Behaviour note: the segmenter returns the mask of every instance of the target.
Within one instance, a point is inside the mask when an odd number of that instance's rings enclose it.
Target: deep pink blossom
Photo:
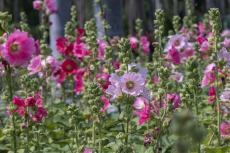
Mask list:
[[[172,102],[173,104],[173,108],[176,109],[181,105],[181,99],[179,95],[174,93],[170,94],[167,94],[167,98],[168,102]]]
[[[138,39],[137,38],[132,36],[133,37],[129,37],[129,42],[132,49],[137,49],[138,45]]]
[[[167,56],[168,59],[174,64],[181,64],[181,60],[180,53],[174,48],[173,48],[169,50]]]
[[[66,74],[61,67],[57,67],[53,70],[52,74],[52,78],[58,83],[63,83],[66,77]]]
[[[146,36],[142,36],[140,39],[140,44],[144,53],[147,54],[151,53],[150,52],[150,42],[149,42],[147,37]]]
[[[70,59],[66,59],[62,64],[61,66],[63,71],[68,75],[72,74],[76,72],[78,67],[77,66],[76,62]]]
[[[134,112],[135,115],[139,117],[137,118],[139,118],[137,123],[138,125],[142,125],[148,121],[149,121],[151,116],[151,112],[148,102],[145,102],[148,100],[143,99],[143,103],[141,104],[141,102],[137,102],[136,103],[134,106],[135,109],[135,107],[138,108],[138,107],[142,109],[136,109]],[[145,106],[141,106],[143,104]],[[136,104],[138,103],[140,104]],[[139,106],[137,105],[141,105]]]
[[[57,12],[58,8],[57,9],[57,4],[56,0],[44,0],[46,7],[48,12],[52,14],[53,13]]]
[[[41,107],[37,108],[37,109],[35,113],[32,118],[33,121],[36,122],[41,122],[43,118],[47,116],[48,114],[46,110],[47,109],[42,108],[44,107]]]
[[[111,84],[109,80],[110,76],[109,74],[105,73],[101,73],[96,75],[97,80],[99,83],[99,84],[103,90],[106,90],[110,84]]]
[[[77,58],[81,59],[85,57],[86,56],[90,55],[90,52],[87,47],[86,44],[81,42],[82,43],[75,42],[74,44],[73,53]]]
[[[109,107],[110,106],[109,99],[104,96],[100,96],[102,97],[100,98],[103,103],[103,106],[100,110],[100,112],[105,112]]]
[[[230,121],[225,121],[227,122],[222,122],[220,126],[220,132],[222,137],[225,138],[230,138]]]
[[[105,48],[107,47],[107,43],[103,40],[99,40],[98,43],[99,46],[98,47],[97,53],[98,52],[97,56],[99,60],[104,60],[105,56]]]
[[[84,87],[84,84],[83,77],[86,71],[84,68],[80,68],[82,69],[78,69],[74,77],[75,83],[75,93],[78,94],[82,91],[83,91]]]
[[[5,45],[5,48],[2,53],[3,56],[6,61],[15,66],[21,66],[29,63],[30,59],[31,59],[33,54],[35,54],[36,49],[35,44],[35,42],[33,38],[29,36],[27,32],[22,32],[18,30],[16,30],[16,31],[9,35]]]
[[[209,88],[208,93],[209,98],[208,99],[208,103],[211,104],[216,100],[216,88],[212,86],[212,87]]]
[[[33,8],[36,10],[41,10],[42,8],[43,2],[40,0],[34,0],[33,3]]]

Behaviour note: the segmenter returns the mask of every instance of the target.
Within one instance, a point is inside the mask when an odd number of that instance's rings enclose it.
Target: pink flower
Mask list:
[[[36,10],[41,10],[42,8],[43,2],[40,0],[37,0],[33,1],[33,8]]]
[[[98,74],[96,75],[97,81],[98,81],[100,85],[103,90],[106,90],[110,84],[111,84],[109,80],[110,76],[109,74],[103,73],[102,74]]]
[[[206,73],[205,73],[203,77],[201,87],[203,88],[215,82],[216,78],[214,73],[210,72]]]
[[[174,35],[172,36],[171,36],[167,44],[166,45],[166,51],[168,51],[172,49],[173,48],[174,48],[179,51],[185,47],[187,46],[188,41],[186,37],[182,35]]]
[[[105,48],[107,47],[107,43],[104,41],[103,40],[99,40],[98,43],[99,44],[97,52],[98,52],[98,55],[97,56],[99,60],[104,60],[105,56]]]
[[[150,50],[150,42],[149,42],[147,37],[146,36],[142,36],[140,39],[140,44],[145,54],[149,54]]]
[[[51,56],[47,56],[46,60],[44,61],[42,62],[44,62],[43,65],[44,67],[47,63],[51,68],[53,70],[59,66],[60,64],[55,57]]]
[[[135,103],[134,104],[134,108],[137,110],[133,113],[139,117],[137,124],[139,125],[143,125],[146,122],[150,120],[151,115],[151,111],[149,105],[147,101],[148,100],[144,98],[142,99],[136,99]]]
[[[77,71],[77,65],[74,61],[70,59],[66,59],[62,64],[61,66],[63,71],[68,75],[72,74]]]
[[[83,91],[84,88],[84,84],[83,77],[85,73],[85,69],[81,68],[83,69],[78,69],[74,77],[75,81],[75,93],[78,94],[82,91]]]
[[[29,97],[25,99],[25,105],[26,107],[30,107],[35,106],[36,102],[36,99],[33,97]]]
[[[179,95],[177,94],[173,93],[171,94],[167,94],[167,99],[168,101],[173,103],[173,108],[176,109],[180,106],[181,102],[181,99]]]
[[[152,83],[156,85],[160,83],[159,77],[156,75],[155,74],[152,78]]]
[[[172,72],[172,73],[169,78],[171,80],[173,80],[179,83],[181,83],[182,82],[184,77],[182,73],[176,72]]]
[[[133,37],[129,37],[129,42],[132,49],[137,49],[138,45],[138,39],[137,38],[132,36]]]
[[[27,68],[30,73],[28,74],[31,75],[32,75],[37,73],[41,71],[42,69],[42,65],[41,61],[42,63],[41,55],[34,57],[31,61]]]
[[[225,138],[230,138],[230,121],[225,121],[227,122],[222,122],[220,126],[220,132],[222,137]]]
[[[200,45],[205,41],[207,41],[207,39],[201,35],[197,37],[197,41],[199,44]]]
[[[78,27],[75,31],[78,37],[80,37],[80,38],[84,36],[85,34],[85,29],[81,28]]]
[[[61,67],[58,67],[54,69],[52,73],[52,78],[58,83],[63,83],[66,77],[66,74]]]
[[[203,33],[207,32],[206,31],[204,23],[200,22],[198,24],[198,29],[199,33],[203,34]]]
[[[212,86],[212,87],[209,88],[208,93],[209,98],[208,99],[208,103],[211,104],[216,100],[216,88]]]
[[[227,30],[224,30],[221,34],[222,37],[230,37],[230,30],[229,29],[225,29]]]
[[[121,86],[121,80],[120,82],[121,78],[117,75],[115,74],[111,74],[110,78],[109,79],[109,80],[111,83],[108,87],[105,92],[113,97],[111,98],[114,99],[121,96],[122,95]]]
[[[10,35],[7,40],[6,45],[5,43],[5,48],[2,53],[5,60],[11,64],[15,66],[21,66],[27,64],[29,64],[28,63],[32,57],[32,56],[35,52],[36,51],[35,42],[33,38],[29,36],[27,32],[22,32],[18,30],[17,30],[11,34]]]
[[[181,60],[179,52],[174,48],[173,48],[171,49],[170,49],[167,55],[167,58],[174,64],[181,64]]]
[[[69,39],[63,38],[58,38],[56,41],[56,47],[60,54],[61,53],[62,55],[69,56],[73,54],[73,44],[72,44],[67,40]]]
[[[90,55],[90,52],[87,48],[86,44],[82,43],[75,42],[73,50],[73,54],[78,58],[81,59],[85,57],[86,56]]]
[[[16,96],[13,98],[13,104],[17,106],[18,107],[24,107],[25,105],[25,100],[20,98]]]
[[[93,153],[93,151],[91,149],[87,148],[85,148],[83,153]]]
[[[52,14],[53,13],[57,12],[57,4],[56,0],[46,0],[44,1],[48,12]]]
[[[32,117],[32,120],[35,122],[41,122],[45,116],[46,117],[48,115],[47,111],[42,107],[39,107],[36,111],[35,115]]]
[[[204,41],[201,45],[200,51],[203,52],[207,52],[208,51],[210,46],[209,47],[209,42],[208,41]]]
[[[229,48],[230,46],[230,38],[225,38],[223,42],[222,43],[225,48]]]
[[[109,99],[108,100],[105,96],[101,96],[101,101],[102,101],[104,105],[100,110],[100,112],[105,112],[109,107],[110,106]]]

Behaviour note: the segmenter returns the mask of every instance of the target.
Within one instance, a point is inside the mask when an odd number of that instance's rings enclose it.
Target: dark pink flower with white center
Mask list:
[[[6,42],[4,50],[2,51],[2,55],[6,61],[15,66],[20,66],[28,64],[32,57],[35,53],[36,49],[35,44],[35,42],[33,38],[29,36],[27,32],[22,32],[18,30],[16,30],[16,31],[9,35],[9,36]]]
[[[92,149],[86,148],[85,148],[83,153],[93,153]]]
[[[137,49],[138,45],[138,39],[137,38],[132,36],[133,37],[129,37],[129,42],[132,49]]]
[[[34,0],[33,3],[33,8],[36,10],[41,10],[43,5],[43,2],[40,0]]]
[[[147,54],[151,53],[150,52],[150,42],[149,42],[147,37],[146,36],[142,36],[140,39],[140,44],[144,53]]]
[[[204,41],[201,45],[200,50],[202,52],[207,52],[209,50],[210,46],[208,41]]]
[[[216,88],[212,86],[212,87],[209,88],[208,93],[209,99],[208,97],[208,102],[209,104],[213,104],[213,103],[216,99]]]
[[[42,69],[42,59],[41,55],[34,57],[30,62],[30,63],[27,68],[30,73],[28,74],[31,75],[35,74],[41,71]]]
[[[105,73],[99,73],[101,74],[97,74],[96,77],[99,84],[103,90],[106,90],[110,84],[111,84],[109,80],[110,76],[109,74]]]
[[[170,36],[170,38],[167,44],[166,45],[166,50],[165,48],[166,52],[167,52],[173,48],[174,48],[179,51],[185,47],[187,46],[188,41],[186,37],[182,35],[172,35],[174,36]]]
[[[57,4],[56,0],[44,0],[46,8],[47,8],[48,13],[52,14],[57,12],[58,8],[57,9]]]
[[[86,56],[90,55],[90,51],[88,49],[85,43],[81,43],[75,42],[74,45],[73,52],[74,56],[75,56],[80,59],[84,58]]]
[[[224,121],[226,122],[222,122],[220,126],[220,129],[221,137],[226,138],[230,138],[230,121]]]
[[[177,65],[180,64],[181,64],[181,60],[180,53],[174,48],[173,48],[169,50],[167,55],[167,59],[171,61],[172,63]]]
[[[141,74],[132,72],[129,72],[125,74],[121,77],[120,83],[122,91],[123,92],[130,95],[134,96],[138,96],[143,92],[145,83],[145,79],[143,78]]]
[[[181,102],[181,99],[179,95],[174,93],[170,94],[167,94],[167,98],[168,102],[172,102],[173,104],[173,108],[176,109],[180,106]]]
[[[98,52],[97,56],[99,60],[104,60],[105,56],[105,48],[107,47],[107,43],[103,40],[99,40],[98,43],[99,46],[98,47],[97,53]]]
[[[103,103],[103,106],[100,110],[100,112],[105,112],[109,107],[110,106],[109,99],[104,96],[100,96],[102,97],[100,98]]]

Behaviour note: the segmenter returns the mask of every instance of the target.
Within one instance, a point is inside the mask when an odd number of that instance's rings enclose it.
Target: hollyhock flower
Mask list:
[[[20,98],[16,96],[14,97],[13,98],[13,104],[18,107],[25,107],[25,100]]]
[[[201,87],[203,88],[215,82],[216,78],[214,73],[210,72],[206,73],[205,73],[202,80]]]
[[[110,76],[109,74],[103,73],[101,74],[97,74],[96,76],[97,80],[104,91],[105,90],[106,90],[110,84],[111,84],[109,80]]]
[[[72,74],[77,71],[77,65],[74,61],[70,59],[66,59],[62,64],[61,66],[64,72],[68,75]]]
[[[98,42],[99,46],[98,47],[98,52],[97,50],[98,54],[97,56],[99,60],[104,60],[105,56],[105,48],[107,47],[107,43],[103,40],[99,40]]]
[[[60,64],[58,60],[57,62],[57,59],[55,57],[51,56],[47,56],[47,57],[43,62],[43,66],[45,67],[47,63],[51,68],[53,70],[59,66]]]
[[[35,122],[41,122],[45,116],[46,117],[48,115],[47,111],[42,107],[40,107],[35,111],[37,112],[33,115],[32,120]]]
[[[66,74],[61,67],[58,67],[54,69],[52,73],[52,76],[53,80],[54,80],[58,83],[63,83],[66,77]]]
[[[83,77],[86,71],[84,68],[80,68],[82,69],[78,69],[74,77],[75,83],[75,93],[78,94],[82,91],[83,91],[84,87],[84,84]]]
[[[228,48],[230,47],[230,38],[225,38],[223,42],[222,43],[223,47]]]
[[[212,86],[212,87],[209,88],[208,93],[209,98],[208,99],[208,103],[211,104],[216,100],[216,88]]]
[[[226,138],[230,138],[230,121],[225,121],[227,122],[222,122],[220,126],[220,129],[221,137]]]
[[[169,50],[167,56],[168,59],[174,64],[181,64],[181,62],[180,53],[174,48],[173,48]]]
[[[41,10],[42,8],[43,2],[40,0],[37,0],[33,1],[33,8],[36,10]]]
[[[36,99],[33,97],[29,97],[25,99],[25,105],[26,107],[30,107],[35,106],[36,102]]]
[[[230,88],[228,88],[224,89],[224,90],[220,95],[220,100],[223,102],[230,102]]]
[[[27,68],[30,73],[28,74],[31,75],[35,74],[41,71],[42,69],[42,59],[41,55],[34,57],[30,62],[30,63]]]
[[[221,60],[222,59],[227,62],[230,61],[230,52],[228,52],[226,48],[222,48],[218,54],[218,56]]]
[[[148,103],[147,99],[143,97],[137,97],[136,100],[135,100],[133,105],[134,109],[139,110],[140,110],[144,109],[145,105],[145,103]]]
[[[199,50],[202,52],[207,52],[208,51],[210,46],[208,41],[204,41],[201,45]]]
[[[82,37],[85,35],[85,30],[82,28],[77,28],[76,31],[77,36],[81,38]]]
[[[106,90],[106,93],[112,96],[112,99],[114,99],[121,96],[122,94],[121,88],[121,84],[120,80],[121,78],[115,74],[111,74],[110,78],[109,79],[110,83],[111,83]]]
[[[142,36],[140,39],[140,44],[144,53],[147,54],[151,53],[150,52],[150,42],[149,42],[147,37],[146,36]]]
[[[133,49],[137,49],[138,45],[138,39],[137,38],[132,36],[133,37],[129,37],[129,42],[132,50]]]
[[[85,57],[86,56],[90,55],[90,52],[87,48],[86,44],[82,43],[79,43],[75,42],[74,44],[73,53],[77,58],[81,59]]]
[[[204,73],[214,72],[216,70],[216,66],[215,63],[212,63],[208,65],[205,70]]]
[[[170,38],[167,44],[166,45],[166,52],[167,52],[173,48],[174,48],[179,51],[185,47],[187,46],[188,41],[186,37],[182,35],[172,35],[174,36],[170,36]]]
[[[201,35],[197,37],[197,41],[201,46],[203,42],[206,41],[207,41],[207,39]]]
[[[87,148],[85,148],[83,153],[93,153],[93,151],[91,149]]]
[[[16,30],[16,31],[9,35],[5,45],[5,49],[2,52],[2,54],[5,60],[11,64],[15,66],[19,66],[23,65],[28,64],[28,63],[32,57],[32,56],[35,52],[36,51],[35,42],[33,38],[29,36],[27,32],[22,32],[18,30]]]
[[[58,8],[57,9],[57,4],[56,0],[46,0],[44,1],[48,12],[52,14],[53,13],[57,12]]]
[[[41,96],[39,92],[34,95],[35,103],[36,107],[41,108],[39,107],[43,107],[43,101]]]
[[[137,73],[130,72],[125,74],[121,77],[121,88],[124,93],[129,94],[133,96],[137,96],[140,95],[143,91],[145,83],[145,79],[143,78],[141,74]]]
[[[120,67],[120,63],[117,61],[112,61],[112,64],[115,70],[119,69]]]
[[[181,103],[181,99],[180,96],[174,93],[170,94],[167,94],[167,99],[168,101],[173,103],[173,108],[175,109],[179,107]]]
[[[151,111],[149,106],[148,103],[144,102],[144,107],[142,109],[138,109],[133,113],[139,117],[137,124],[139,125],[143,125],[145,123],[150,120],[151,114],[150,116]]]
[[[181,60],[186,60],[190,57],[194,55],[195,51],[192,46],[192,44],[188,43],[187,47],[183,48],[185,49],[180,53]]]
[[[224,30],[221,34],[222,37],[230,37],[230,30],[229,29],[225,29],[227,30]]]
[[[101,96],[101,98],[100,98],[103,103],[104,106],[100,109],[100,112],[105,112],[109,107],[110,103],[109,102],[109,98],[108,100],[105,96]]]
[[[181,83],[182,82],[184,77],[182,73],[176,72],[172,72],[172,73],[169,78],[171,80],[173,80],[179,83]]]
[[[128,69],[129,71],[141,74],[144,79],[146,79],[148,71],[147,69],[143,67],[139,64],[133,63],[129,64],[128,65]]]
[[[203,33],[207,32],[206,31],[204,23],[200,22],[198,24],[198,29],[199,33],[203,34]]]
[[[63,38],[58,38],[56,41],[56,47],[60,54],[61,53],[62,55],[69,56],[73,54],[73,49],[74,45],[67,40],[69,39]]]

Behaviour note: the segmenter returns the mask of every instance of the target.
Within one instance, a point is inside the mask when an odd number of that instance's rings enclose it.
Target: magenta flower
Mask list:
[[[135,101],[133,106],[136,110],[135,109],[134,114],[138,116],[139,118],[137,123],[138,125],[142,125],[148,121],[149,121],[151,116],[151,112],[147,99],[143,98],[139,99],[135,99],[137,100]]]
[[[17,30],[11,34],[10,35],[7,40],[5,46],[4,51],[3,49],[2,54],[5,60],[11,64],[15,66],[21,66],[27,64],[28,64],[36,50],[35,43],[34,39],[31,36],[30,38],[27,32],[22,32],[18,30]]]
[[[42,8],[43,2],[40,0],[37,0],[33,1],[33,8],[36,10],[41,10]]]
[[[52,75],[53,80],[54,80],[58,83],[63,83],[65,81],[66,75],[66,74],[60,66],[58,67],[57,67],[53,70]]]
[[[74,45],[73,53],[77,58],[81,59],[85,57],[86,56],[90,55],[90,52],[87,48],[86,44],[82,43],[75,42]]]
[[[216,99],[216,88],[212,86],[212,87],[209,88],[208,93],[209,99],[208,97],[208,102],[209,104],[213,104],[213,103]]]
[[[58,38],[56,41],[56,47],[59,52],[60,53],[65,56],[69,56],[73,54],[73,49],[74,45],[67,40],[69,39],[64,38],[60,37],[62,38]]]
[[[203,34],[207,32],[206,31],[204,23],[200,22],[198,24],[198,29],[199,33]]]
[[[99,40],[98,43],[99,47],[98,45],[98,52],[97,50],[98,54],[97,56],[99,60],[104,60],[105,56],[105,48],[107,47],[107,43],[103,40]]]
[[[93,153],[93,151],[91,149],[87,148],[85,148],[83,153]]]
[[[138,39],[137,38],[132,36],[133,37],[129,37],[129,42],[132,49],[137,49],[138,45]]]
[[[168,52],[167,57],[172,63],[178,65],[176,64],[181,64],[181,60],[180,53],[174,48],[170,49]]]
[[[172,35],[174,36],[170,36],[170,38],[167,44],[166,45],[166,52],[167,52],[173,48],[174,48],[179,51],[185,47],[187,46],[188,41],[186,37],[182,35]]]
[[[227,122],[222,122],[220,126],[220,132],[222,137],[225,138],[230,138],[230,121],[225,121]]]
[[[212,64],[209,64],[206,68],[204,72],[204,75],[202,80],[201,87],[203,88],[215,82],[216,78],[215,73],[216,66],[213,62]]]
[[[203,52],[207,52],[208,51],[210,46],[208,41],[204,41],[201,45],[200,47],[200,51]]]
[[[75,83],[75,93],[78,94],[83,91],[84,87],[84,84],[83,77],[86,71],[84,68],[80,68],[82,69],[78,69],[74,77]]]
[[[109,74],[105,73],[100,73],[102,74],[97,74],[96,76],[97,80],[99,83],[99,84],[103,90],[106,90],[110,84],[111,84],[109,80],[110,76]]]
[[[170,94],[167,94],[167,98],[168,102],[172,102],[173,104],[173,108],[176,109],[180,106],[181,102],[181,99],[179,95],[174,93]]]
[[[41,55],[34,57],[30,62],[30,63],[27,68],[30,73],[28,74],[31,75],[35,74],[41,71],[42,69],[42,60]]]
[[[103,106],[100,110],[100,112],[105,112],[109,107],[110,106],[109,99],[104,96],[101,96],[101,101],[103,102]]]
[[[140,39],[140,44],[144,53],[147,54],[151,53],[150,52],[150,42],[149,42],[147,37],[146,36],[142,36]]]
[[[143,78],[141,74],[137,73],[130,72],[125,74],[121,77],[121,88],[124,93],[134,96],[138,96],[139,95],[143,92],[145,83],[145,79]]]
[[[56,0],[46,0],[44,1],[48,12],[49,13],[51,14],[57,12],[58,8],[57,9],[57,4]]]

